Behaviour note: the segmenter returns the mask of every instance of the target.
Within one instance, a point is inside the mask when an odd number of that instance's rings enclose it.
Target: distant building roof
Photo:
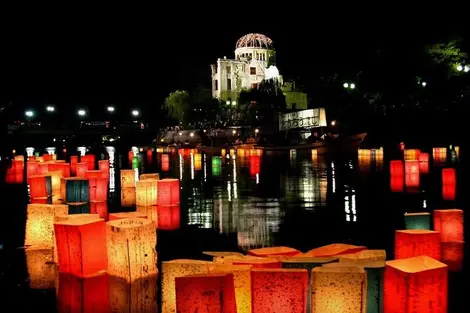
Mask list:
[[[273,44],[272,40],[268,37],[262,34],[256,33],[252,33],[245,35],[238,40],[236,44],[236,48],[242,48],[247,47],[254,48],[273,49]]]

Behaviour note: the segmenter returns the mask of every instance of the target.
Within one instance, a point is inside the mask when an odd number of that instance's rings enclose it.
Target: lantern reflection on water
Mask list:
[[[55,287],[56,269],[55,265],[53,261],[53,252],[52,248],[46,249],[43,247],[36,246],[32,246],[25,249],[26,262],[27,270],[29,278],[29,287],[32,289],[52,289]]]
[[[89,183],[89,193],[90,201],[95,201],[97,202],[106,201],[108,197],[108,179],[106,178],[90,178],[88,179]]]
[[[141,206],[148,206],[157,205],[157,184],[158,180],[154,179],[147,179],[141,180],[136,182],[136,205]]]
[[[413,229],[411,230],[396,230],[395,235],[395,259],[402,259],[425,255],[438,260],[440,259],[440,235],[438,231],[422,230]]]
[[[86,176],[86,171],[88,171],[88,163],[82,162],[81,163],[77,163],[76,168],[76,175],[77,177],[81,177],[85,178]]]
[[[106,243],[105,223],[103,219],[90,221],[90,218],[77,218],[64,221],[59,221],[54,224],[54,232],[55,230],[59,268],[59,272],[64,273],[68,273],[82,277],[87,277],[106,270],[107,268]]]
[[[405,229],[415,229],[430,230],[431,228],[431,217],[430,213],[426,212],[419,212],[417,213],[405,213]]]
[[[38,246],[42,246],[52,248],[54,245],[54,218],[58,215],[68,215],[68,206],[60,204],[59,205],[43,204],[28,204],[27,209],[27,216],[25,232],[25,240],[24,245],[27,246],[33,245]]]
[[[386,262],[384,289],[384,304],[385,312],[415,313],[424,312],[447,313],[447,307],[448,270],[446,265],[432,258],[425,256],[419,256],[412,258],[399,260],[395,260]]]
[[[200,153],[196,153],[195,155],[194,153],[194,168],[197,172],[198,171],[202,169],[202,155]]]
[[[33,198],[49,197],[52,196],[52,185],[51,178],[50,176],[42,175],[33,175],[35,176],[30,176],[28,179],[28,184],[30,188],[30,197]]]
[[[402,161],[400,160],[391,160],[390,163],[390,175],[394,177],[404,176],[404,166]]]
[[[221,174],[222,162],[222,158],[218,156],[212,156],[211,160],[212,166],[212,174],[215,176],[220,176]]]
[[[435,210],[433,215],[434,219],[434,229],[438,232],[440,232],[440,238],[442,242],[464,242],[464,219],[463,210],[455,209],[449,209],[447,210]]]
[[[160,205],[176,205],[180,203],[180,187],[178,179],[163,179],[157,181],[157,203],[160,207]]]
[[[404,190],[404,176],[402,175],[398,176],[390,176],[390,187],[392,192],[403,192]]]
[[[447,160],[447,148],[433,148],[433,161],[436,163],[445,163]]]
[[[260,173],[260,158],[261,157],[253,155],[255,156],[250,156],[250,174],[251,176],[255,176],[255,175]]]
[[[306,308],[306,304],[308,284],[308,274],[306,270],[302,269],[252,269],[252,306],[253,312],[260,313],[270,313],[274,312],[283,313],[304,313]]]
[[[108,276],[109,288],[110,312],[131,313],[151,313],[158,312],[157,301],[157,282],[158,278],[156,274],[145,278],[136,280],[131,283],[128,282],[124,279],[112,276]]]
[[[161,205],[156,207],[158,220],[157,226],[159,230],[175,230],[180,228],[180,209],[179,205]]]

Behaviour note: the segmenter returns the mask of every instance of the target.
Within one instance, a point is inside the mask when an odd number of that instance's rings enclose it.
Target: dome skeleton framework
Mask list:
[[[246,48],[244,47],[254,48],[273,49],[273,44],[272,40],[268,37],[262,34],[256,33],[252,33],[245,35],[238,40],[236,44],[236,48]]]

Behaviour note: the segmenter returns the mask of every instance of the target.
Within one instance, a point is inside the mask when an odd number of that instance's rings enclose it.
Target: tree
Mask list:
[[[178,90],[169,94],[164,103],[164,107],[167,111],[168,117],[176,121],[181,124],[185,125],[188,121],[189,116],[188,112],[190,105],[189,106],[190,99],[189,95],[187,91],[182,91]]]
[[[445,63],[448,65],[453,65],[461,62],[466,59],[468,55],[460,49],[459,44],[455,39],[446,43],[440,43],[429,45],[426,48],[427,52],[431,57],[437,64]]]

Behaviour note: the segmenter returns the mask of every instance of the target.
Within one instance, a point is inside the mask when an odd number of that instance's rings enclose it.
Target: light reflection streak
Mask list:
[[[204,182],[208,181],[207,180],[207,171],[206,158],[206,154],[204,154],[203,162],[204,170]]]
[[[109,189],[110,193],[114,193],[115,189],[115,148],[109,146],[105,148],[108,154],[109,162]]]
[[[335,170],[335,166],[333,160],[331,163],[332,182],[332,192],[335,193],[336,191],[336,185]]]
[[[191,162],[191,180],[194,180],[195,173],[193,172],[195,171],[194,166],[194,154],[192,153],[190,154]]]
[[[346,185],[345,184],[345,189],[344,204],[344,208],[346,215],[346,221],[349,222],[356,222],[357,220],[356,201],[356,197],[355,190]]]
[[[231,190],[231,182],[229,181],[227,181],[227,185],[228,197],[228,201],[230,202],[232,201]]]
[[[256,173],[256,184],[259,184],[259,173]]]
[[[184,165],[184,161],[183,156],[182,154],[178,154],[179,158],[179,165],[180,181],[184,180],[183,179]]]

